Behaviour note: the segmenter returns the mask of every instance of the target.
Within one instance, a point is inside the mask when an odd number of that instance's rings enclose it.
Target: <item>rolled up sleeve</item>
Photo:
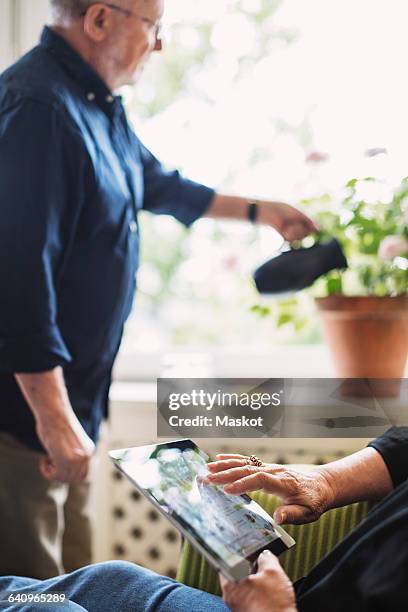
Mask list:
[[[75,129],[68,129],[61,112],[51,106],[32,100],[11,98],[9,107],[2,111],[0,120],[0,371],[9,373],[40,372],[68,363],[72,358],[58,324],[58,284],[81,207],[81,166],[86,162]]]
[[[144,174],[144,198],[143,209],[156,214],[164,214],[171,215],[188,227],[205,214],[215,193],[213,189],[185,178],[176,170],[167,172],[155,157],[143,144],[139,143]]]

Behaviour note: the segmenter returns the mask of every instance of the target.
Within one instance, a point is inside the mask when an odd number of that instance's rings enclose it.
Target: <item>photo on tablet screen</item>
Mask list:
[[[262,508],[247,495],[234,496],[225,493],[222,487],[204,484],[203,479],[208,474],[207,463],[212,459],[189,439],[161,444],[113,451],[109,454],[116,465],[136,486],[178,529],[207,559],[213,566],[220,570],[230,579],[238,580],[248,575],[260,552],[266,548],[278,555],[296,543]]]

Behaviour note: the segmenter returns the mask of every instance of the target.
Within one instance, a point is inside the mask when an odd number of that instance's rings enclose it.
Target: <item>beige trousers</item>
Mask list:
[[[17,575],[45,579],[66,572],[70,572],[91,562],[91,531],[89,507],[90,482],[71,485],[47,481],[40,473],[38,465],[40,453],[27,448],[10,435],[0,432],[0,575]]]

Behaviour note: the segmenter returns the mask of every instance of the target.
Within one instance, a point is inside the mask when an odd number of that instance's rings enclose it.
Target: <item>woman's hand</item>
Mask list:
[[[302,473],[285,466],[274,464],[264,464],[259,467],[249,464],[248,457],[241,455],[222,454],[217,456],[218,461],[208,464],[209,474],[204,481],[206,484],[223,485],[226,493],[238,495],[244,493],[260,490],[276,495],[284,502],[275,512],[274,518],[280,524],[299,524],[308,523],[316,520],[327,510],[334,506],[336,498],[335,484],[326,470],[318,467],[307,473]]]
[[[228,582],[222,575],[220,579],[225,603],[233,612],[293,612],[297,610],[294,590],[291,582],[280,565],[278,559],[269,551],[265,551],[258,557],[258,572],[237,583]]]

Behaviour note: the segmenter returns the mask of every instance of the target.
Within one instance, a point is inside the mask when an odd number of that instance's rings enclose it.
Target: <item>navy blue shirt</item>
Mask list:
[[[45,27],[39,45],[0,76],[0,430],[7,431],[32,447],[41,447],[35,432],[33,416],[18,387],[13,374],[47,371],[59,365],[63,367],[71,404],[87,433],[96,441],[100,423],[107,412],[107,401],[113,363],[119,347],[124,323],[132,307],[139,254],[138,210],[144,209],[158,214],[170,214],[188,226],[205,212],[214,194],[213,190],[183,178],[177,171],[167,173],[129,127],[120,97],[114,96],[93,69],[57,34]]]

